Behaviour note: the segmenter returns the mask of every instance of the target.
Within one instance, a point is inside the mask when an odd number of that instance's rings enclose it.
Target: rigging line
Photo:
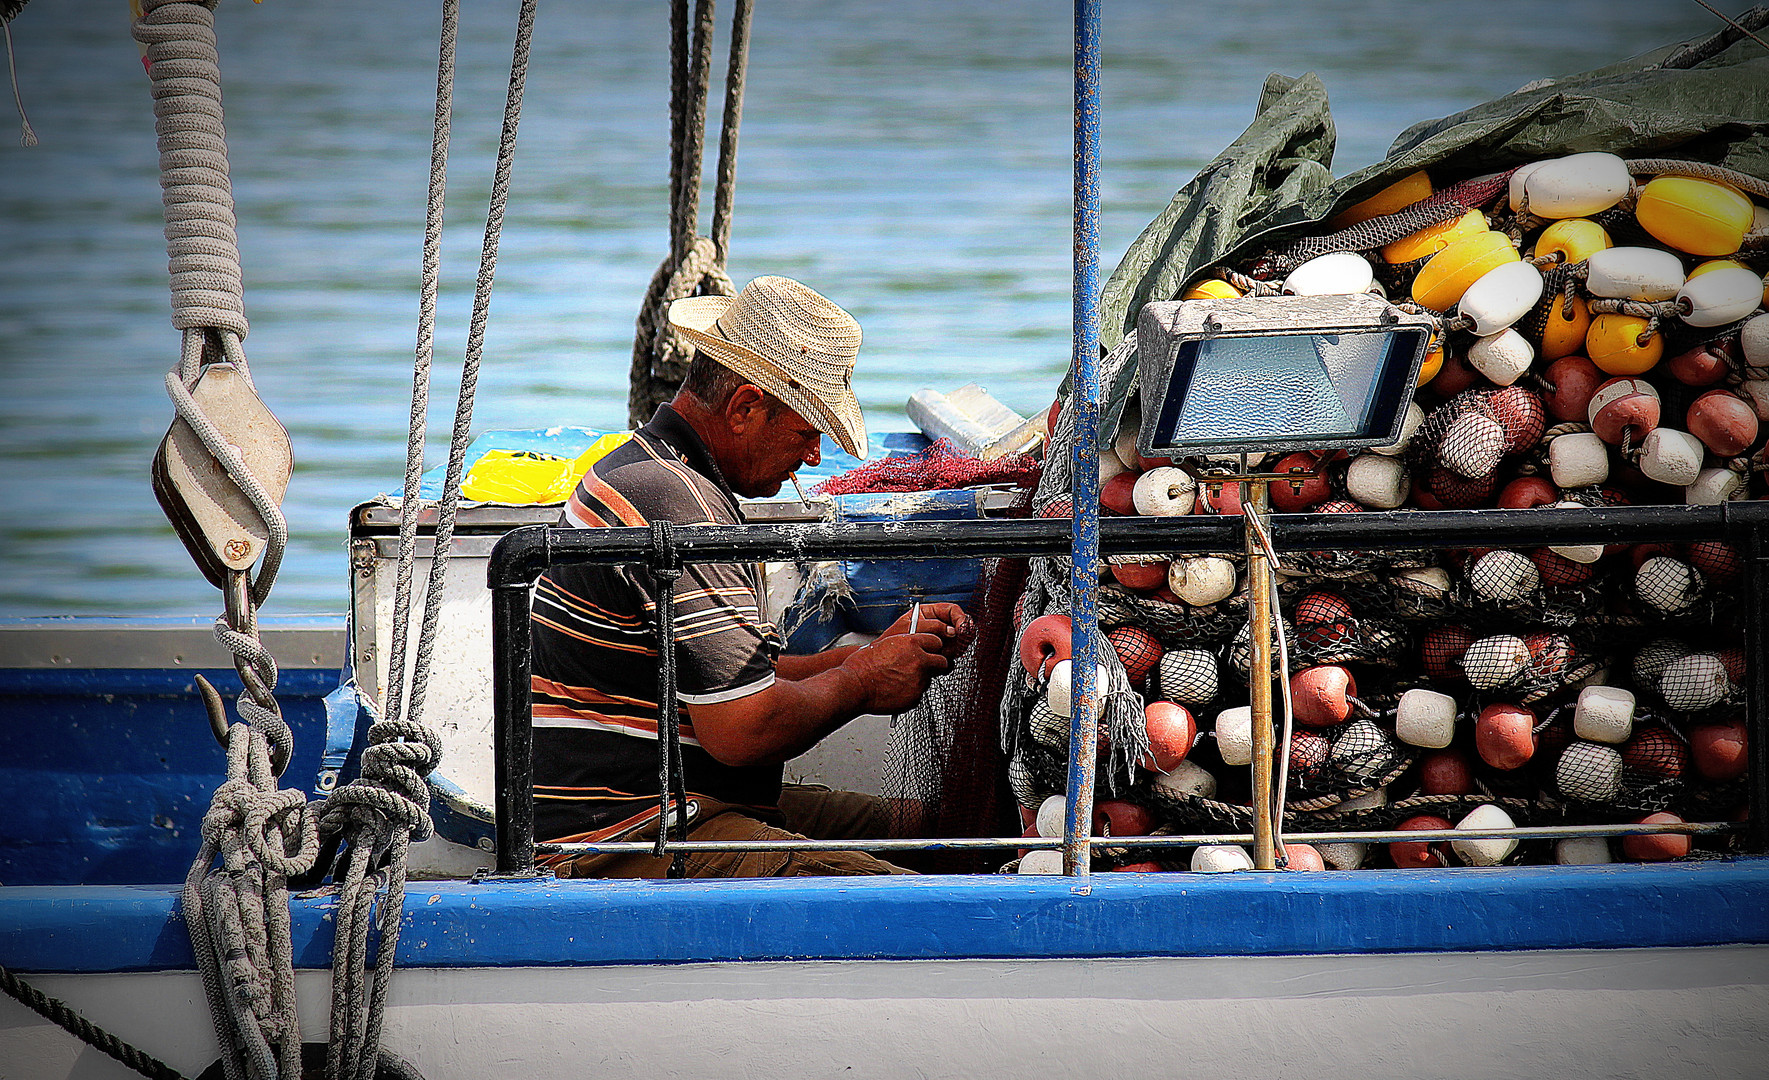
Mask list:
[[[480,370],[499,245],[509,191],[537,0],[523,0],[520,10],[501,137],[489,204],[476,291],[438,517],[435,545],[411,691],[410,719],[416,723],[420,716],[439,613],[467,446],[471,439],[471,425],[478,374]]]
[[[182,1074],[151,1055],[91,1022],[63,1001],[49,996],[0,965],[0,990],[86,1043],[152,1080],[186,1080]]]
[[[0,32],[4,33],[11,87],[21,122],[21,144],[28,148],[38,145],[38,139],[31,125],[20,94],[17,78],[13,42],[10,30],[11,15],[0,20]]]
[[[400,542],[396,576],[392,639],[388,679],[382,710],[385,719],[397,721],[402,711],[407,670],[406,656],[419,501],[428,410],[429,376],[433,357],[450,130],[459,8],[459,0],[443,0],[442,6],[432,152],[422,263],[422,277],[405,474],[400,516]]]
[[[737,0],[733,15],[732,32],[721,132],[711,236],[719,265],[723,265],[728,255],[739,130],[741,119],[754,0]]]
[[[1752,30],[1733,18],[1718,10],[1703,0],[1693,0],[1697,4],[1724,21],[1741,34],[1749,37],[1765,49],[1769,49],[1769,42],[1765,42],[1763,38],[1757,36]]]
[[[675,255],[678,260],[686,258],[699,232],[699,205],[704,153],[706,106],[710,80],[714,14],[714,0],[697,0],[691,64],[687,77],[686,125],[682,137],[682,176],[678,203],[672,207],[672,227]]]

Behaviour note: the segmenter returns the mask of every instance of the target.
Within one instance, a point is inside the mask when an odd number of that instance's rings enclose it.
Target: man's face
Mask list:
[[[757,401],[748,413],[742,430],[736,432],[738,443],[735,467],[727,469],[727,479],[738,494],[750,498],[763,498],[775,495],[801,465],[817,465],[820,461],[821,432],[788,406],[771,398]]]

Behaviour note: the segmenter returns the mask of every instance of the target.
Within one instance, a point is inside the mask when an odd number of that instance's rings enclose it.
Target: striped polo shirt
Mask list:
[[[618,830],[655,812],[658,796],[658,664],[654,583],[644,565],[568,565],[551,568],[536,584],[531,612],[535,836],[542,841]],[[735,767],[722,764],[701,748],[685,706],[735,700],[771,687],[781,639],[759,609],[762,583],[756,564],[687,564],[675,586],[675,650],[685,778],[689,794],[769,811],[778,805],[782,765]],[[560,525],[583,528],[642,526],[661,519],[680,525],[742,523],[738,504],[697,433],[666,403],[634,437],[598,461],[582,478],[563,510]]]

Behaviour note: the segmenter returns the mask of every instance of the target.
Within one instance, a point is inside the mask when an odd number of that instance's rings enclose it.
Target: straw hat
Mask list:
[[[818,429],[834,438],[849,453],[863,458],[867,441],[863,418],[852,388],[853,367],[861,341],[860,325],[848,312],[796,280],[766,275],[749,282],[737,296],[698,296],[673,301],[668,310],[669,324],[710,357],[787,404]]]

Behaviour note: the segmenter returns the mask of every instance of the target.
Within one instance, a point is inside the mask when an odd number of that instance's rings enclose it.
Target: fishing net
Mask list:
[[[1341,591],[1313,591],[1300,596],[1290,613],[1294,630],[1288,645],[1292,671],[1323,664],[1358,663],[1373,667],[1394,668],[1411,658],[1409,635],[1401,624],[1395,621],[1360,618]]]
[[[1314,737],[1298,755],[1300,732],[1292,737],[1291,764],[1287,794],[1289,809],[1300,813],[1322,810],[1365,795],[1398,779],[1412,765],[1414,749],[1395,740],[1390,729],[1367,718],[1355,720]],[[1299,756],[1308,768],[1297,769]]]
[[[1024,559],[987,560],[971,614],[978,628],[975,640],[948,673],[935,680],[916,708],[893,719],[880,786],[891,810],[893,836],[932,838],[1006,835],[1019,831],[1008,786],[1014,781],[998,736],[997,714],[1010,664],[1017,668],[1012,612],[1028,570]],[[969,873],[990,870],[1000,859],[995,852],[934,851],[908,860],[925,872]]]
[[[1153,686],[1155,699],[1175,702],[1194,709],[1207,705],[1216,699],[1220,689],[1220,668],[1215,652],[1207,649],[1187,647],[1168,650],[1162,655],[1157,665]]]
[[[1142,627],[1167,647],[1219,645],[1231,639],[1245,623],[1244,604],[1237,600],[1199,607],[1140,594],[1116,585],[1102,585],[1096,594],[1099,625],[1108,630],[1126,626]]]
[[[1665,556],[1655,556],[1645,560],[1634,575],[1634,590],[1639,600],[1648,608],[1661,615],[1674,616],[1687,613],[1703,599],[1705,580],[1694,566],[1681,560]]]
[[[1583,576],[1564,564],[1572,562],[1556,555],[1552,561],[1508,549],[1477,549],[1459,553],[1464,567],[1448,601],[1464,623],[1484,629],[1504,629],[1516,626],[1539,626],[1567,629],[1583,625],[1601,625],[1607,622],[1608,599],[1603,581],[1593,576]]]
[[[1109,631],[1106,636],[1133,686],[1141,687],[1155,670],[1165,651],[1153,635],[1137,626],[1126,625]]]
[[[1315,831],[1332,831],[1357,829],[1388,830],[1415,816],[1434,815],[1455,822],[1482,805],[1496,805],[1505,810],[1517,825],[1529,824],[1537,809],[1531,800],[1485,794],[1464,795],[1417,795],[1379,805],[1346,809],[1335,807],[1298,813],[1293,824]]]
[[[949,439],[941,438],[915,453],[885,457],[862,465],[817,484],[812,493],[823,495],[905,492],[952,489],[986,485],[1011,485],[1023,489],[1037,486],[1043,468],[1040,459],[1026,454],[1010,454],[991,460],[984,460],[960,451]]]

